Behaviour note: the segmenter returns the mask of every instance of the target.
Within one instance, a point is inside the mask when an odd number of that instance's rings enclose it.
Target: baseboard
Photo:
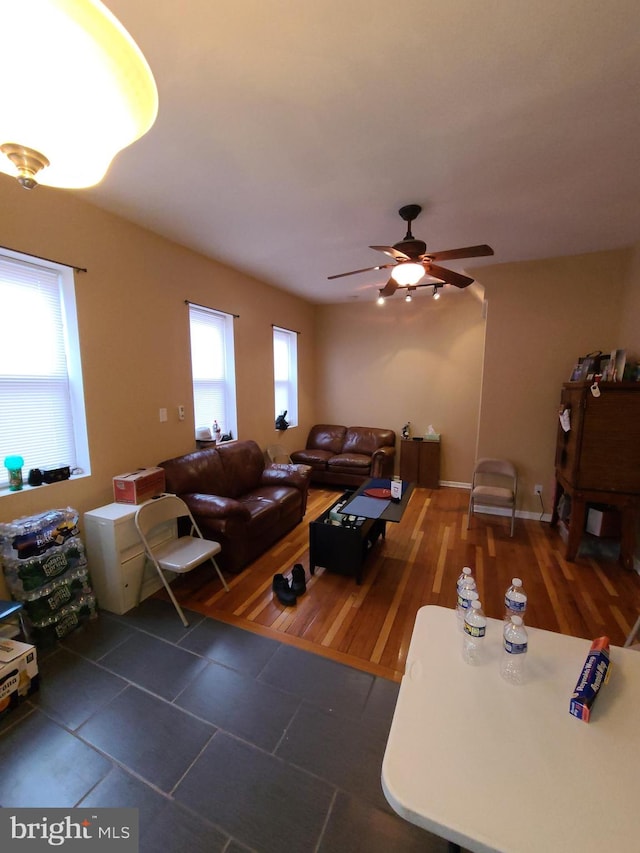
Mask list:
[[[520,518],[547,522],[551,522],[551,513],[544,513],[520,510],[516,510],[516,518]],[[511,511],[507,508],[488,506],[483,506],[476,504],[475,512],[481,513],[511,517]],[[470,490],[472,484],[468,483],[449,481],[441,481],[439,486],[446,487],[452,487]]]

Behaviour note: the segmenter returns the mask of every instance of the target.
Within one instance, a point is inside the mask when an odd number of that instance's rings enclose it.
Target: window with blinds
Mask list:
[[[18,455],[24,458],[25,478],[29,469],[66,466],[89,474],[89,459],[75,303],[73,271],[66,267],[5,252],[0,254],[0,316],[3,322],[0,343],[0,466],[7,455]],[[10,478],[3,466],[0,470],[0,488],[7,486]]]
[[[195,421],[196,429],[202,427],[212,428],[214,421],[218,423],[223,434],[231,434],[233,438],[237,438],[236,392],[233,327],[233,319],[232,315],[193,305],[189,305],[193,393]]]
[[[298,420],[297,348],[297,336],[295,332],[274,326],[273,331],[274,377],[275,418],[287,411],[286,419],[290,426],[297,426]]]

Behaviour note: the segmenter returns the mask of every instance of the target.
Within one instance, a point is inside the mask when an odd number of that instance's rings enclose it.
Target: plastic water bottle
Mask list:
[[[518,578],[513,578],[510,587],[506,590],[505,597],[505,607],[504,620],[507,624],[513,615],[521,616],[524,620],[527,604],[527,595],[523,586],[522,580]]]
[[[457,580],[457,591],[459,591],[463,583],[469,578],[473,581],[472,569],[466,565],[462,570],[462,571]]]
[[[484,648],[487,620],[482,609],[481,603],[477,598],[472,601],[466,613],[464,621],[464,630],[462,656],[465,662],[471,665],[476,665],[481,664],[484,660],[485,655]]]
[[[503,653],[501,663],[501,676],[510,683],[520,685],[524,682],[528,642],[527,631],[520,616],[514,615],[509,622],[504,625],[504,632]]]
[[[467,611],[470,606],[472,601],[479,598],[475,583],[472,579],[462,586],[458,593],[457,604],[458,627],[460,631],[464,631],[464,621]]]

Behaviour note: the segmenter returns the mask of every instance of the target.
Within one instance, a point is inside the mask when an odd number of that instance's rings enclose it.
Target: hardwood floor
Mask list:
[[[239,575],[227,575],[230,592],[226,594],[210,568],[202,567],[177,580],[173,587],[182,606],[396,681],[402,676],[416,611],[426,603],[455,607],[456,580],[464,564],[473,567],[485,613],[491,617],[502,618],[504,593],[514,575],[522,578],[528,596],[527,625],[590,639],[606,634],[614,645],[622,645],[640,610],[640,574],[626,570],[610,555],[602,556],[603,542],[589,536],[591,554],[581,552],[575,564],[564,560],[564,544],[558,532],[545,522],[517,519],[514,538],[509,537],[509,519],[503,516],[475,515],[467,532],[467,490],[445,487],[436,490],[416,489],[400,524],[387,524],[386,539],[378,541],[368,556],[361,587],[351,578],[317,569],[314,577],[308,578],[308,524],[341,495],[337,490],[311,489],[306,517],[291,533]],[[307,591],[293,607],[284,607],[272,596],[271,583],[275,572],[286,573],[299,561],[307,572]]]

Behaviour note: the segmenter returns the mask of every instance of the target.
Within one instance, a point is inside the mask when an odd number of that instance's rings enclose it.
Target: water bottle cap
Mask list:
[[[471,575],[472,571],[473,570],[469,567],[465,566],[462,570],[462,573],[468,576],[469,575]]]
[[[522,626],[523,622],[522,617],[514,615],[512,616],[511,617],[511,623],[517,626]]]
[[[518,587],[522,586],[522,580],[519,578],[512,578],[512,585]]]

